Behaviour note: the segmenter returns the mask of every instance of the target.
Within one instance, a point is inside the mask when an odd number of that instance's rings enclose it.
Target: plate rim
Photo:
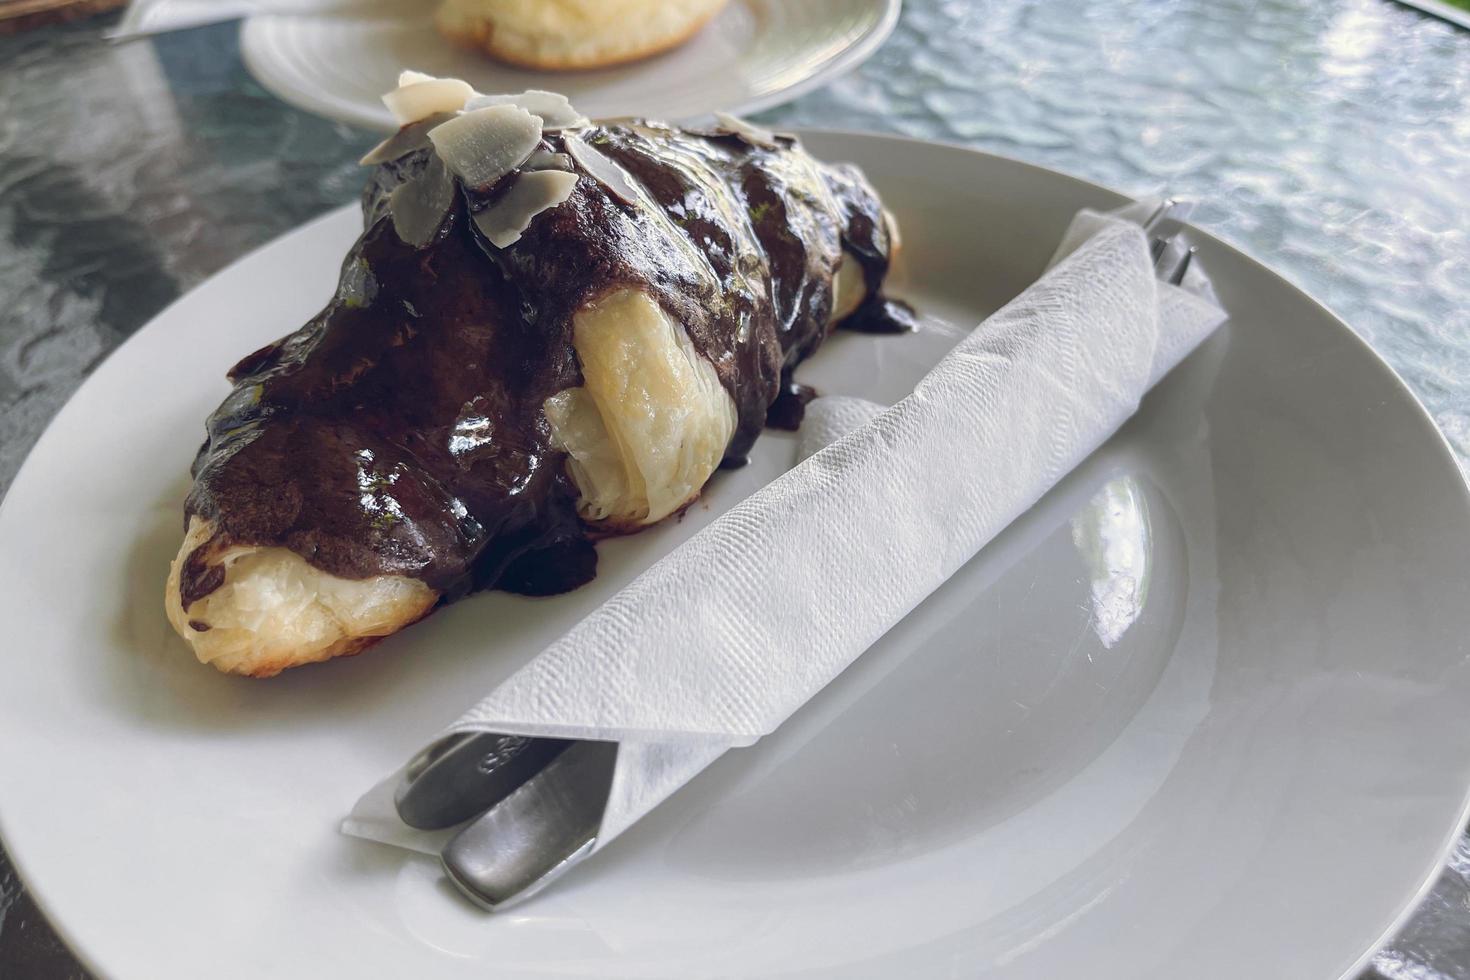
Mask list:
[[[301,18],[301,13],[254,13],[240,22],[238,42],[241,56],[252,79],[276,97],[298,109],[326,118],[380,133],[390,132],[395,128],[385,109],[370,111],[357,102],[322,91],[309,91],[284,85],[273,71],[264,34],[278,22]],[[774,91],[727,106],[713,105],[704,109],[701,115],[723,110],[736,115],[753,114],[785,104],[838,80],[867,61],[891,35],[901,15],[902,0],[870,0],[882,8],[877,23],[859,39],[845,48],[806,78]],[[797,0],[777,0],[781,2],[801,2]]]
[[[1350,337],[1353,349],[1413,405],[1415,418],[1432,433],[1439,465],[1449,467],[1466,519],[1470,522],[1470,473],[1463,467],[1449,439],[1420,398],[1383,355],[1326,304],[1290,278],[1254,256],[1247,248],[1189,223],[1190,233],[1232,253],[1276,280],[1327,317],[1336,329]],[[55,436],[58,421],[87,386],[92,385],[107,363],[161,319],[211,285],[220,276],[299,233],[337,220],[359,206],[353,201],[318,214],[239,255],[169,302],[107,355],[67,399],[43,429],[0,498],[0,519],[4,516],[13,489],[31,468],[37,448]],[[898,134],[823,127],[799,127],[794,130],[801,139],[829,137],[860,142],[885,142],[929,149],[939,148],[981,158],[994,159],[1123,200],[1131,197],[1103,184],[1032,161],[947,140],[926,139]],[[1377,951],[1407,923],[1444,871],[1448,859],[1470,820],[1470,784],[1463,789],[1458,812],[1408,903],[1398,910],[1338,979],[1353,980],[1370,963]],[[110,975],[59,913],[26,860],[11,844],[6,829],[6,805],[0,799],[0,841],[17,876],[31,900],[76,959],[97,976]],[[890,0],[895,9],[902,0]]]

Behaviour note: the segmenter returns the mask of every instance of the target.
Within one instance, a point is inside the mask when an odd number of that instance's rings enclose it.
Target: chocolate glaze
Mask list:
[[[498,250],[481,237],[470,215],[494,202],[516,174],[479,193],[455,184],[451,205],[428,244],[415,248],[399,239],[389,212],[388,192],[425,172],[432,149],[420,147],[377,167],[363,198],[366,230],[345,259],[337,295],[302,329],[242,359],[228,374],[235,388],[207,422],[208,437],[196,459],[186,513],[213,520],[216,534],[186,559],[180,584],[184,609],[223,583],[216,556],[229,545],[285,546],[324,571],[351,579],[391,573],[419,578],[450,600],[479,587],[546,595],[577,587],[595,574],[596,553],[575,510],[577,494],[541,410],[547,396],[582,383],[571,337],[573,312],[620,285],[645,288],[685,330],[736,402],[738,422],[725,462],[743,462],[792,368],[826,337],[834,275],[844,248],[858,258],[872,305],[887,270],[889,243],[879,201],[855,168],[821,166],[787,137],[774,148],[752,145],[736,134],[681,131],[648,122],[581,127],[576,134],[625,169],[641,200],[625,203],[584,171],[568,201],[537,216],[516,244]],[[562,153],[566,131],[547,132],[541,148]]]
[[[905,333],[916,330],[918,325],[917,315],[911,306],[904,301],[885,297],[880,294],[873,294],[855,312],[840,323],[842,329],[857,332],[879,334]]]
[[[784,384],[777,397],[767,409],[766,423],[767,427],[789,431],[797,430],[804,418],[806,407],[819,393],[813,387],[791,381]]]

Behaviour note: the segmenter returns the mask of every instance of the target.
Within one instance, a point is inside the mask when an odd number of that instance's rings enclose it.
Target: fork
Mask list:
[[[1159,228],[1167,222],[1182,223],[1193,210],[1194,202],[1165,199],[1143,224],[1143,228],[1150,241],[1150,252],[1154,265],[1155,276],[1161,281],[1180,286],[1197,252],[1177,228],[1167,233],[1161,233]]]

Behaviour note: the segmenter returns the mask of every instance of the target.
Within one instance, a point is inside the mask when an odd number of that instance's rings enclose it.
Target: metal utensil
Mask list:
[[[1171,220],[1180,223],[1184,222],[1192,212],[1195,206],[1193,201],[1169,198],[1162,201],[1142,224],[1145,233],[1151,235],[1156,234],[1165,221]]]
[[[1170,232],[1160,232],[1160,228],[1167,222],[1182,223],[1194,209],[1193,202],[1168,199],[1161,203],[1142,225],[1145,233],[1150,236],[1150,251],[1156,277],[1160,280],[1175,285],[1181,284],[1198,250],[1189,245],[1177,227]]]
[[[565,740],[485,733],[463,733],[438,740],[410,763],[395,793],[395,808],[405,824],[418,829],[435,830],[454,826],[485,811],[512,793],[573,743]]]
[[[441,863],[448,877],[476,904],[490,911],[529,897],[591,853],[611,787],[618,746],[611,742],[578,741],[561,751],[525,783],[466,826],[441,851]]]
[[[1156,277],[1161,281],[1180,286],[1197,252],[1196,248],[1188,244],[1181,235],[1174,235],[1165,240],[1159,254],[1155,259],[1154,268]]]

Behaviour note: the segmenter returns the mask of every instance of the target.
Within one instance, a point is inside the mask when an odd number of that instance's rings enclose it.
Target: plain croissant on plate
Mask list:
[[[691,38],[726,5],[727,0],[442,0],[434,17],[439,30],[446,38],[511,64],[542,70],[593,69],[634,61],[674,48]]]
[[[387,101],[405,126],[364,159],[376,167],[364,197],[365,232],[347,255],[334,300],[303,328],[244,358],[228,373],[234,388],[210,418],[186,505],[186,534],[165,586],[168,618],[201,660],[229,672],[259,676],[361,650],[451,600],[485,587],[539,596],[573,589],[596,574],[596,537],[639,530],[687,507],[721,463],[741,461],[789,386],[790,371],[845,317],[883,324],[882,284],[893,248],[890,221],[856,169],[819,164],[793,140],[727,117],[712,130],[686,130],[640,121],[593,125],[550,92],[480,97],[461,82],[407,73]]]

